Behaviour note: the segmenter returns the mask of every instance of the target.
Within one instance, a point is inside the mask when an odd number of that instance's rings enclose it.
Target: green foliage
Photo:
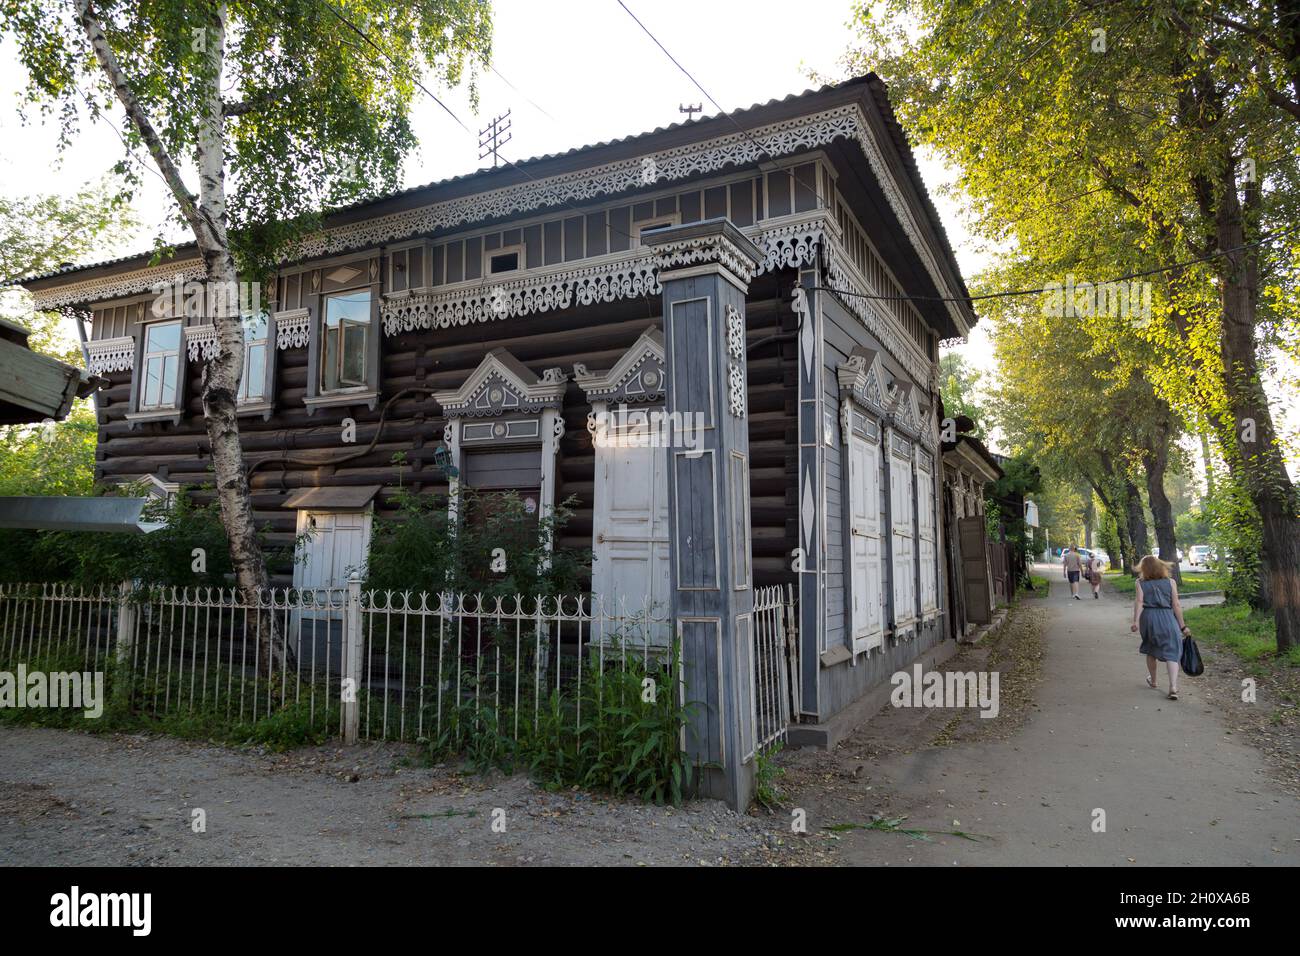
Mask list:
[[[940,357],[940,391],[946,417],[954,419],[963,415],[971,419],[976,427],[969,433],[983,441],[987,439],[988,416],[977,396],[982,374],[968,365],[964,356],[957,352],[947,352]]]
[[[1260,601],[1262,531],[1258,513],[1250,497],[1237,481],[1225,476],[1216,485],[1212,494],[1207,497],[1205,511],[1209,518],[1213,531],[1210,542],[1217,552],[1219,564],[1228,568],[1227,596],[1230,601],[1243,601],[1256,607]]]
[[[578,594],[590,560],[590,551],[556,548],[559,535],[572,516],[571,501],[559,504],[550,515],[529,514],[525,500],[516,492],[492,493],[460,489],[460,520],[450,520],[445,497],[399,492],[397,516],[375,520],[369,552],[366,587],[380,590],[440,592],[445,590],[496,597]]]
[[[106,184],[91,184],[69,197],[39,194],[21,198],[0,196],[0,283],[52,271],[65,262],[72,262],[120,243],[134,226],[134,218],[124,195],[114,194]],[[30,342],[34,350],[60,357],[42,347],[38,338]],[[7,4],[0,4],[0,17],[8,12]]]
[[[93,488],[94,456],[97,438],[96,414],[85,401],[78,401],[64,422],[0,427],[0,496],[51,496],[90,495]]]
[[[233,570],[218,504],[197,505],[183,492],[170,508],[160,499],[145,505],[144,519],[165,522],[165,527],[147,534],[63,531],[39,532],[0,529],[0,580],[14,582],[67,581],[85,586],[114,585],[130,579],[146,586],[199,586],[220,587],[231,586]],[[143,488],[122,485],[114,491],[128,495],[144,495]],[[197,569],[195,549],[202,550],[202,561]],[[286,560],[290,556],[272,551],[275,560]]]
[[[1264,664],[1273,663],[1289,667],[1300,667],[1300,647],[1292,647],[1285,655],[1279,656],[1276,641],[1276,622],[1271,615],[1254,611],[1245,603],[1232,602],[1222,605],[1184,610],[1184,617],[1196,639],[1209,645],[1228,649],[1247,662]]]
[[[675,676],[681,665],[676,647],[668,658],[607,655],[603,668],[598,656],[584,663],[581,678],[573,678],[564,692],[554,687],[544,694],[540,708],[534,709],[535,677],[526,666],[516,706],[513,695],[497,695],[492,680],[477,680],[466,670],[459,701],[444,719],[441,732],[430,744],[434,757],[459,757],[481,772],[495,768],[511,773],[524,767],[533,779],[549,789],[577,787],[639,797],[649,802],[679,804],[692,786],[694,768],[680,748],[680,734],[696,705],[679,703]]]
[[[1203,511],[1195,510],[1179,514],[1175,522],[1176,537],[1186,553],[1187,548],[1193,545],[1209,543],[1212,533],[1212,527],[1209,515]]]
[[[320,213],[399,188],[402,158],[416,145],[409,118],[421,82],[456,85],[469,74],[472,95],[477,72],[490,55],[491,11],[488,0],[429,0],[412,5],[372,0],[280,0],[274,3],[199,4],[183,0],[107,0],[92,6],[130,87],[178,168],[196,156],[211,94],[223,98],[230,243],[241,273],[263,277],[298,237],[318,226]],[[0,0],[0,24],[13,38],[17,56],[29,77],[26,102],[57,117],[68,142],[87,103],[94,118],[121,108],[70,5],[53,6],[40,0]],[[144,167],[124,157],[116,171],[133,188],[138,186]],[[131,122],[122,128],[131,151],[142,151],[141,131]],[[218,62],[217,10],[225,16],[224,56]]]

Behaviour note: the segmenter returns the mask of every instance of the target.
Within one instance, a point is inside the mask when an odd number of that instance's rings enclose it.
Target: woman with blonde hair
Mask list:
[[[1188,632],[1179,600],[1176,582],[1169,577],[1169,566],[1154,555],[1146,555],[1136,568],[1139,578],[1136,584],[1132,631],[1141,633],[1140,653],[1146,655],[1148,673],[1147,686],[1157,690],[1157,660],[1166,662],[1169,679],[1168,700],[1178,700],[1177,688],[1183,637]]]

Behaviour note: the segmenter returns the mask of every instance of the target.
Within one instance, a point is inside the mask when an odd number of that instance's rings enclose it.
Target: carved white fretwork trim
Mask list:
[[[93,303],[147,292],[158,286],[202,279],[206,276],[205,267],[199,259],[183,266],[172,263],[143,268],[124,273],[85,280],[32,293],[34,307],[38,310],[53,310],[66,305]]]
[[[498,348],[491,351],[458,389],[435,392],[434,398],[442,408],[444,416],[449,419],[494,417],[508,413],[536,414],[547,408],[561,409],[568,376],[560,369],[547,369],[540,378],[521,363],[505,348]]]
[[[589,402],[623,403],[628,402],[657,402],[663,399],[665,392],[665,356],[663,335],[658,328],[652,326],[644,332],[607,372],[593,373],[582,363],[574,364],[574,380],[584,391]]]
[[[310,330],[310,314],[308,309],[296,309],[274,313],[274,319],[276,334],[276,345],[278,349],[299,348],[308,345]]]
[[[585,201],[755,163],[761,160],[818,148],[840,139],[850,139],[859,144],[891,208],[941,294],[954,297],[938,265],[868,121],[857,104],[848,104],[826,111],[798,116],[746,132],[739,132],[551,177],[534,179],[497,190],[473,194],[331,229],[305,240],[295,251],[293,259],[315,258],[386,243],[537,209]],[[36,309],[49,309],[68,304],[107,299],[147,290],[157,278],[177,276],[176,267],[168,266],[86,281],[35,293]],[[958,329],[964,329],[967,323],[954,301],[946,306]],[[180,278],[199,278],[204,273],[201,262],[185,268]]]
[[[728,349],[731,356],[736,359],[743,359],[745,355],[745,330],[744,319],[739,310],[734,305],[728,305],[726,309],[728,344]]]
[[[134,366],[135,344],[133,335],[92,341],[87,343],[87,369],[93,374],[102,374],[111,372],[131,370]]]
[[[657,268],[686,264],[687,259],[704,255],[701,249],[673,250],[666,264],[646,250],[610,255],[584,261],[581,265],[535,270],[516,278],[487,283],[462,284],[444,289],[425,289],[386,295],[381,306],[385,335],[393,335],[418,329],[446,328],[550,311],[660,294]],[[823,212],[815,216],[801,216],[782,221],[767,228],[753,227],[743,230],[764,254],[756,270],[742,269],[746,277],[769,270],[814,263],[819,243],[825,235],[838,235],[837,227]]]
[[[842,138],[852,138],[869,126],[856,103],[826,111],[803,115],[744,132],[737,132],[598,166],[463,197],[333,229],[307,240],[300,249],[300,258],[328,255],[367,245],[375,245],[471,223],[505,217],[530,210],[590,200],[753,163],[770,158],[812,149]]]
[[[829,287],[846,293],[837,297],[882,345],[889,354],[899,361],[915,380],[928,386],[935,377],[934,365],[896,322],[877,307],[874,300],[850,293],[871,294],[871,287],[860,275],[855,267],[836,245],[831,245],[824,280]]]
[[[193,362],[204,361],[209,361],[217,355],[219,346],[215,325],[208,325],[188,326],[184,328],[184,334],[189,360]]]
[[[655,245],[654,265],[657,273],[696,265],[715,264],[722,266],[747,286],[752,280],[756,270],[756,262],[723,235],[707,235]]]
[[[745,376],[740,364],[736,362],[730,362],[728,375],[729,391],[729,406],[731,414],[738,418],[744,418],[746,413],[746,399]]]

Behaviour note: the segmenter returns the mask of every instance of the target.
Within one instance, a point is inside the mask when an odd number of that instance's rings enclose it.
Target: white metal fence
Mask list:
[[[799,711],[797,696],[799,681],[797,629],[793,585],[756,588],[754,609],[756,738],[758,750],[762,750],[786,738],[791,714]]]
[[[495,733],[516,739],[559,710],[579,727],[591,699],[584,686],[611,668],[676,689],[678,679],[668,609],[574,596],[497,598],[453,593],[365,591],[355,582],[345,588],[258,592],[213,588],[88,588],[59,584],[0,584],[0,668],[25,662],[29,668],[106,670],[113,698],[136,712],[163,718],[176,715],[245,726],[269,716],[288,717],[324,734],[356,739],[429,740],[451,744],[471,726],[489,721]],[[755,595],[755,713],[760,748],[785,737],[798,672],[792,587],[759,588]]]

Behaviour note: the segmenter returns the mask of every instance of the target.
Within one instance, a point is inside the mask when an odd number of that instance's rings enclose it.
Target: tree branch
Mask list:
[[[86,36],[101,67],[107,76],[119,101],[123,104],[129,119],[143,140],[180,207],[182,214],[196,232],[202,227],[194,196],[187,187],[176,164],[171,157],[139,100],[131,89],[114,52],[106,39],[102,23],[90,7],[89,0],[76,0],[77,20]]]

